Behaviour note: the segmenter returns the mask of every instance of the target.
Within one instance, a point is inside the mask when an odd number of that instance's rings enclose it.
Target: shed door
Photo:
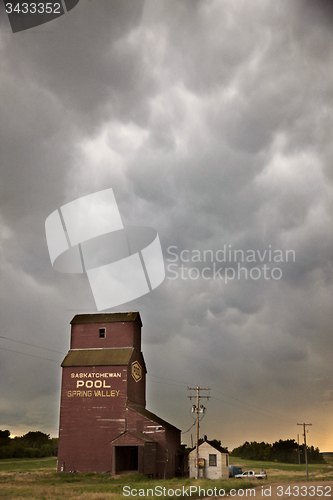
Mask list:
[[[138,446],[115,446],[116,462],[116,474],[127,471],[138,471]]]

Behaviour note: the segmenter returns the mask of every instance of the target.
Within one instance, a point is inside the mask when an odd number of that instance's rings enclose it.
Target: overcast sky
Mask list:
[[[45,238],[44,219],[63,204],[103,189],[112,188],[125,225],[149,226],[159,231],[168,277],[152,293],[110,311],[140,311],[143,323],[143,350],[147,366],[147,408],[186,432],[192,424],[188,386],[210,387],[210,401],[201,400],[207,409],[200,431],[231,449],[245,442],[303,438],[297,423],[310,423],[307,444],[333,452],[333,379],[332,362],[333,232],[332,215],[333,181],[332,113],[333,99],[333,10],[328,1],[310,0],[83,0],[71,12],[48,24],[13,34],[1,3],[1,192],[0,235],[1,239],[0,338],[0,429],[10,429],[13,436],[37,429],[57,437],[61,378],[60,363],[69,347],[70,322],[75,313],[97,312],[86,276],[57,273],[51,265]],[[237,276],[238,261],[218,262],[224,249],[241,250],[247,255],[255,255],[255,261],[242,263],[243,271]],[[226,282],[224,269],[217,275],[213,265],[235,269],[235,277]],[[214,262],[197,262],[206,249],[214,253]],[[194,428],[182,437],[190,445]]]

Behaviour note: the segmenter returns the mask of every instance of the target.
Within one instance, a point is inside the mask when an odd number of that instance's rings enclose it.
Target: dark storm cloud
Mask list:
[[[112,6],[85,5],[84,13],[78,12],[68,25],[64,18],[57,31],[56,25],[48,25],[46,32],[22,33],[13,36],[3,35],[1,45],[4,63],[1,88],[2,117],[1,188],[2,237],[1,242],[1,331],[5,337],[64,352],[68,349],[68,324],[74,313],[70,307],[81,307],[85,300],[92,305],[90,289],[84,299],[77,291],[70,292],[72,280],[53,275],[45,243],[44,222],[49,213],[67,200],[68,174],[77,159],[77,144],[83,136],[100,127],[109,113],[131,114],[136,112],[134,102],[139,101],[140,87],[146,88],[144,72],[139,73],[140,60],[134,56],[138,49],[125,38],[140,23],[142,3],[112,2]],[[52,427],[52,434],[57,434],[58,395],[60,379],[59,366],[62,355],[2,339],[1,347],[2,395],[2,424],[27,431],[27,426]],[[54,362],[13,353],[12,350],[55,360]],[[67,300],[68,294],[78,297],[76,302],[68,307]],[[13,359],[21,361],[15,367]],[[51,408],[47,414],[43,411],[47,407]]]
[[[121,114],[132,112],[131,101],[135,101],[135,93],[139,92],[140,82],[145,77],[137,74],[140,63],[135,54],[136,49],[126,42],[126,36],[140,22],[142,5],[139,1],[129,5],[123,2],[112,2],[112,9],[102,2],[97,10],[96,4],[85,6],[84,14],[73,17],[74,25],[62,20],[58,31],[29,37],[29,43],[26,44],[27,34],[18,34],[13,37],[3,37],[3,50],[6,55],[6,76],[4,76],[2,100],[5,107],[5,113],[2,123],[11,140],[8,147],[12,152],[15,142],[22,144],[21,155],[25,152],[25,161],[29,163],[29,150],[32,149],[31,156],[35,159],[44,148],[56,142],[58,148],[68,151],[75,140],[74,132],[85,133],[87,128],[100,126],[107,113],[117,112],[117,106],[121,105]],[[60,174],[68,169],[70,158],[65,161],[57,157],[55,165],[44,163],[43,167],[52,175]],[[31,172],[31,167],[23,169],[23,158],[19,157],[11,167],[12,176],[15,164],[19,163],[22,178],[25,171]],[[125,93],[126,99],[119,99],[119,93]],[[32,183],[37,181],[36,176],[30,176]],[[47,155],[52,162],[52,154],[47,150]],[[125,112],[124,105],[129,106]]]
[[[47,268],[48,257],[45,251],[44,234],[36,228],[41,227],[49,211],[61,204],[66,190],[66,178],[76,159],[76,144],[89,129],[101,126],[104,114],[117,107],[119,101],[124,113],[124,104],[131,111],[130,101],[136,99],[128,94],[138,92],[140,76],[135,75],[139,64],[135,57],[135,48],[120,42],[140,21],[142,6],[139,1],[132,5],[114,1],[111,8],[105,9],[105,4],[97,9],[95,5],[87,5],[83,16],[78,13],[74,25],[61,21],[60,32],[29,36],[25,33],[3,37],[3,52],[6,56],[2,84],[2,149],[1,153],[2,171],[1,194],[2,214],[15,228],[14,249],[18,234],[25,237],[20,237],[20,247],[15,252],[11,241],[12,257],[21,253],[23,261],[38,252],[45,262]],[[128,98],[120,100],[118,92],[124,92]],[[101,23],[101,19],[108,19],[106,23]],[[98,31],[100,36],[92,36]],[[22,264],[26,267],[30,264],[26,262]]]
[[[264,252],[268,249],[295,250],[295,261],[266,264],[282,268],[281,280],[234,279],[226,283],[221,279],[168,279],[150,294],[117,309],[140,310],[144,325],[143,343],[149,373],[191,384],[202,384],[232,395],[235,390],[244,404],[238,409],[226,406],[230,429],[228,447],[236,446],[246,439],[270,440],[294,437],[293,418],[319,418],[308,406],[320,402],[322,427],[329,413],[331,376],[330,372],[332,272],[331,148],[332,77],[330,64],[333,42],[328,20],[318,13],[311,15],[315,2],[195,2],[191,1],[103,2],[81,2],[71,13],[48,25],[46,32],[2,37],[1,46],[5,67],[1,90],[3,111],[1,255],[2,275],[1,300],[3,311],[0,329],[6,336],[67,352],[70,320],[76,311],[94,312],[92,296],[85,278],[53,273],[45,244],[44,223],[47,216],[65,202],[112,186],[125,224],[153,226],[160,234],[166,265],[170,265],[168,247],[178,247],[174,252],[229,248]],[[10,362],[16,354],[2,351],[2,425],[56,427],[60,373],[55,362],[44,378],[47,361],[26,357],[15,371]],[[181,427],[189,428],[186,387],[175,394],[172,387],[156,385],[149,379],[148,408]],[[283,414],[276,432],[288,434],[269,437],[271,426],[250,412],[252,435],[245,434],[243,416],[246,403]],[[219,440],[221,424],[211,412],[212,431]],[[61,360],[63,355],[31,349],[27,352]],[[186,267],[205,268],[206,262],[184,262]],[[247,270],[262,263],[243,262]],[[216,264],[237,269],[237,262]],[[315,6],[326,12],[329,6],[319,2]],[[46,406],[53,408],[53,414],[43,412]],[[219,412],[223,400],[215,400]],[[21,382],[27,369],[31,375]],[[265,391],[258,391],[265,380]],[[3,347],[13,347],[9,340]]]
[[[321,25],[326,25],[328,28],[332,26],[333,20],[333,5],[331,0],[305,0],[304,2],[298,5],[298,12],[301,18],[305,18],[313,23]]]

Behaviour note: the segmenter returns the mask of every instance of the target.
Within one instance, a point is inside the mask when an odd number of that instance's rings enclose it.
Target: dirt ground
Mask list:
[[[296,498],[300,499],[323,500],[329,499],[333,500],[333,481],[313,481],[308,481],[295,482],[291,481],[284,481],[271,483],[266,481],[251,488],[231,491],[223,497],[206,497],[205,500],[219,499],[227,497],[230,500],[234,498],[238,500],[242,498],[251,498],[273,500],[295,500]]]

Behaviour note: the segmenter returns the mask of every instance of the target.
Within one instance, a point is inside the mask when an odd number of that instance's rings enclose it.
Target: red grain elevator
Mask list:
[[[62,363],[62,382],[60,416],[58,458],[58,472],[65,471],[94,472],[116,474],[137,472],[153,478],[171,478],[177,475],[184,475],[186,465],[180,440],[180,430],[147,410],[146,405],[146,368],[141,348],[141,330],[142,324],[139,312],[121,313],[91,314],[76,315],[71,322],[71,336],[70,349]]]

